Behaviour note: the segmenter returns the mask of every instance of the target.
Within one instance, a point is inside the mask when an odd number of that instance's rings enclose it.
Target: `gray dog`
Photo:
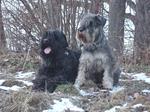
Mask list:
[[[76,37],[79,42],[82,49],[82,53],[80,59],[79,69],[77,78],[75,83],[75,87],[79,89],[87,80],[92,80],[98,87],[102,87],[108,89],[112,89],[113,85],[117,85],[118,83],[119,78],[120,74],[120,70],[116,65],[116,61],[113,55],[112,54],[111,50],[107,43],[106,37],[104,35],[103,28],[106,22],[106,19],[101,16],[94,14],[88,14],[86,15],[85,15],[79,24],[79,25]]]

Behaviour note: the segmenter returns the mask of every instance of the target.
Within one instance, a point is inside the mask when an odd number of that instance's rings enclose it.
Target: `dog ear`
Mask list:
[[[56,39],[59,41],[63,48],[69,47],[68,46],[68,45],[65,34],[61,31],[56,30],[54,33],[56,35]]]
[[[94,17],[99,20],[100,24],[104,27],[105,23],[106,25],[106,20],[103,16],[97,15]]]

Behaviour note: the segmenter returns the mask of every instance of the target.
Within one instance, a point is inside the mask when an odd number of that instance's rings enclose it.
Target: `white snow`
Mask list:
[[[131,76],[137,73],[133,73],[121,72],[122,75],[126,75]]]
[[[21,72],[17,72],[17,76],[16,74],[15,78],[29,78],[34,76],[32,75],[36,72],[30,72],[22,73],[22,70]]]
[[[18,85],[14,85],[11,87],[5,86],[1,86],[6,80],[5,79],[1,79],[0,82],[0,89],[2,89],[8,91],[10,90],[15,91],[19,91],[19,90],[24,88],[27,86],[32,86],[34,84],[32,82],[23,80],[17,80],[18,79],[25,78],[29,78],[34,76],[32,75],[36,72],[26,72],[28,73],[17,72],[17,75],[15,76],[16,80],[22,82],[26,85],[26,86],[22,87],[16,86]]]
[[[123,75],[127,75],[131,77],[132,78],[134,79],[132,80],[140,80],[145,82],[149,84],[150,84],[150,76],[148,76],[144,73],[126,73],[122,72],[121,74]]]
[[[14,91],[18,91],[26,87],[24,86],[25,87],[21,87],[19,86],[15,85],[11,87],[5,86],[0,86],[0,90],[1,89],[8,91],[10,90]],[[34,84],[32,82],[21,80],[17,80],[23,82],[24,84],[28,86],[32,86]],[[4,80],[0,80],[0,85],[4,82],[6,81]]]
[[[124,90],[124,87],[118,86],[119,87],[114,87],[113,90],[110,91],[110,93],[116,93],[120,91]]]
[[[29,81],[19,80],[17,80],[23,82],[24,84],[28,86],[32,86],[33,84],[33,83]]]
[[[6,90],[7,91],[11,90],[16,91],[18,91],[24,87],[20,87],[15,85],[11,87],[1,86],[0,85],[0,89]]]
[[[134,108],[140,107],[145,105],[140,104],[136,104],[136,105],[131,106]]]
[[[137,73],[139,74],[135,74],[131,76],[135,79],[133,80],[141,80],[149,84],[150,84],[150,77],[146,76],[146,74],[144,73]]]
[[[79,94],[82,96],[94,96],[99,93],[97,92],[87,92],[83,90],[79,90]]]
[[[98,94],[100,92],[87,92],[83,90],[78,89],[80,95],[83,96],[94,96]],[[109,92],[113,94],[114,93],[116,93],[123,90],[124,88],[125,87],[117,86],[119,87],[115,87],[111,90]],[[105,90],[100,90],[103,91],[108,91],[104,89]]]
[[[142,90],[143,93],[150,93],[150,90],[144,89],[146,90]]]
[[[105,111],[106,112],[116,112],[116,109],[120,109],[122,107],[120,106],[116,106],[110,109]]]
[[[6,81],[2,79],[0,81],[0,85],[4,84],[2,83]]]
[[[71,111],[80,112],[84,112],[84,110],[83,109],[76,106],[71,103],[73,102],[70,102],[70,100],[66,98],[61,98],[61,101],[57,100],[54,100],[54,105],[52,105],[52,108],[48,110],[43,110],[43,112],[66,112],[67,110]]]
[[[127,103],[122,106],[114,106],[114,107],[110,109],[105,111],[106,112],[118,112],[117,109],[121,109],[126,107],[127,105]],[[141,106],[143,107],[145,105],[139,104],[135,104],[137,105],[133,105],[132,108],[142,107]],[[143,110],[143,112],[144,112],[144,111]],[[146,112],[146,111],[145,110],[145,112]]]

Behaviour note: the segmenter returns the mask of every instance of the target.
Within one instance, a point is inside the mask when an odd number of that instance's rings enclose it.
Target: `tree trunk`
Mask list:
[[[124,38],[124,24],[125,16],[124,18],[125,14],[125,6],[126,0],[110,0],[109,18],[109,41],[110,45],[113,49],[113,50],[118,58],[121,58],[123,54]]]
[[[72,2],[71,8],[73,16],[72,14],[71,19],[71,24],[72,22],[71,27],[71,34],[70,45],[72,49],[77,50],[77,43],[75,38],[76,32],[76,26],[75,28],[76,24],[75,22],[76,18],[76,14],[77,6],[76,2]]]
[[[136,19],[135,30],[134,47],[134,56],[136,63],[141,63],[146,64],[150,63],[150,17],[149,19],[150,15],[150,1],[148,0],[136,0]]]
[[[57,25],[58,17],[58,13],[57,6],[59,6],[59,3],[58,5],[56,0],[47,0],[48,8],[48,14],[49,20],[48,21],[50,24],[49,28],[50,27],[52,29],[57,29],[58,28]]]
[[[91,13],[100,14],[101,14],[102,4],[103,6],[103,1],[101,0],[91,0],[91,4],[90,11]]]
[[[4,28],[3,24],[2,15],[1,2],[1,0],[0,1],[0,54],[4,53],[6,50],[6,40],[4,32]]]

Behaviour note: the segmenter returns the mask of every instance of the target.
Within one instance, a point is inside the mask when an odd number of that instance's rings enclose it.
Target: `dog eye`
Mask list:
[[[83,32],[85,29],[85,27],[79,27],[78,30],[79,32]]]

